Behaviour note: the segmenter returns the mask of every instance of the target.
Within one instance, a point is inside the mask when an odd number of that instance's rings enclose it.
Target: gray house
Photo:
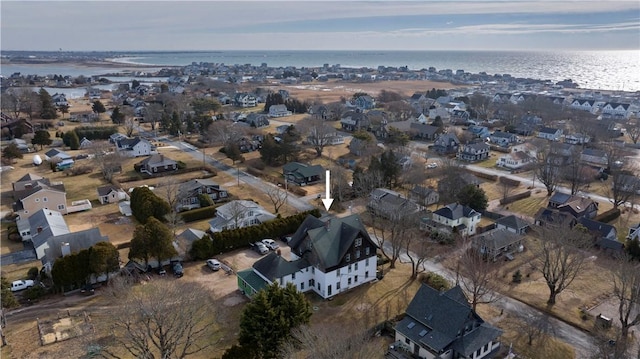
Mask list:
[[[325,169],[320,165],[310,165],[297,162],[292,162],[283,166],[283,174],[286,180],[295,183],[299,185],[304,185],[314,183],[320,181],[323,177]]]
[[[435,204],[439,201],[439,195],[437,191],[431,188],[426,187],[417,185],[409,192],[409,198],[419,204],[423,206],[427,206]]]
[[[440,154],[453,154],[457,153],[460,145],[459,139],[453,134],[448,133],[436,138],[438,139],[434,142],[433,149],[434,151]]]
[[[504,228],[490,230],[472,238],[472,247],[487,260],[496,261],[499,256],[504,255],[508,258],[512,258],[512,254],[521,250],[522,241],[522,237]]]
[[[472,308],[459,285],[445,292],[433,288],[423,283],[407,308],[405,317],[395,326],[396,336],[396,342],[418,358],[466,358],[481,359],[495,354],[500,348],[499,338],[503,331],[485,322]]]
[[[371,192],[367,206],[367,209],[377,215],[387,218],[396,218],[406,216],[416,212],[420,209],[416,204],[410,200],[405,198],[400,194],[394,191],[383,188],[377,188]]]

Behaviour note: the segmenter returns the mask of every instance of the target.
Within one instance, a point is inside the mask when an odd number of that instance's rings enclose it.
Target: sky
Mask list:
[[[577,1],[565,0],[543,1],[323,1],[76,1],[22,1],[2,0],[0,4],[0,50],[78,51],[229,50],[572,50],[640,50],[640,1]]]

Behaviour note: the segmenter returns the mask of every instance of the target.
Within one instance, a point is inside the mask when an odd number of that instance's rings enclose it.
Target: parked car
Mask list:
[[[438,167],[439,166],[435,163],[430,163],[426,165],[426,168],[429,169],[433,169]]]
[[[162,276],[166,275],[167,272],[166,271],[164,267],[160,266],[157,270],[157,273]]]
[[[179,262],[175,262],[172,267],[174,275],[175,276],[179,278],[183,276],[183,268],[181,263]]]
[[[279,247],[277,243],[272,239],[264,239],[261,241],[268,249],[272,250],[276,250]]]
[[[266,245],[261,242],[256,242],[252,244],[251,245],[253,249],[253,250],[262,255],[263,255],[269,252],[269,250]]]
[[[221,269],[221,263],[216,259],[209,259],[206,261],[206,265],[213,271],[217,271]]]
[[[28,288],[34,286],[34,281],[32,280],[17,280],[12,282],[11,289],[9,289],[13,292],[15,292],[20,291]]]

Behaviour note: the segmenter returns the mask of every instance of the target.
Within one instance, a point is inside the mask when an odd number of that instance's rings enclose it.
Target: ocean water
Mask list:
[[[472,73],[485,72],[489,74],[509,74],[513,76],[556,81],[571,79],[582,88],[610,90],[640,91],[640,49],[627,51],[577,51],[555,52],[491,51],[221,51],[175,52],[134,52],[124,53],[110,60],[122,64],[122,69],[131,69],[130,64],[145,65],[152,67],[171,66],[183,66],[196,62],[223,63],[228,65],[237,64],[250,64],[258,66],[264,63],[272,67],[320,67],[326,64],[353,68],[387,66],[397,67],[406,66],[410,69],[416,70],[434,67],[438,70],[444,69],[461,70]],[[77,66],[56,64],[55,68],[49,69],[40,65],[2,65],[0,72],[5,76],[13,72],[46,74],[53,73],[79,75],[83,69]],[[98,74],[117,71],[117,69],[89,67],[86,74]]]

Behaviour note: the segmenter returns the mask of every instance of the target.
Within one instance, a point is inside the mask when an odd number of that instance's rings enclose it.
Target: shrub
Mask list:
[[[199,194],[198,197],[199,204],[201,208],[212,206],[214,203],[210,196],[207,195],[207,194],[201,193],[203,194]]]
[[[507,177],[502,176],[500,177],[499,178],[499,182],[503,184],[510,185],[508,186],[516,187],[520,185],[520,181],[511,179]]]
[[[613,209],[604,212],[598,215],[594,218],[594,221],[597,221],[606,223],[610,222],[619,217],[621,213],[620,209],[616,208],[611,208]]]
[[[260,170],[256,168],[252,167],[247,167],[247,172],[252,175],[258,177],[260,177],[264,175],[264,173]]]
[[[182,212],[180,214],[182,217],[183,221],[187,223],[200,220],[214,217],[216,213],[216,208],[212,206],[207,206],[209,207],[205,207]]]
[[[25,299],[33,301],[38,299],[42,297],[46,294],[46,292],[45,288],[40,285],[33,285],[35,286],[29,288],[25,290],[23,295]]]
[[[426,273],[422,273],[420,279],[422,283],[424,283],[437,290],[446,290],[450,289],[451,285],[445,278],[438,274],[433,272]]]
[[[522,275],[520,270],[519,269],[513,274],[512,279],[512,281],[515,283],[521,283],[522,279]]]
[[[501,205],[512,203],[518,200],[530,197],[531,195],[531,191],[526,191],[521,193],[510,196],[500,200],[500,204],[503,204]]]
[[[179,160],[178,162],[177,160],[177,167],[180,171],[180,169],[185,169],[187,167],[186,163],[183,163],[185,162]]]
[[[74,166],[70,168],[64,169],[63,173],[68,176],[74,176],[81,175],[89,173],[91,173],[93,169],[91,166],[87,165],[81,165],[79,166]]]
[[[19,304],[13,293],[10,290],[10,284],[5,277],[1,277],[1,291],[0,296],[1,302],[1,306],[5,308],[10,308],[18,306]]]
[[[17,227],[15,224],[13,224],[8,227],[8,240],[12,241],[13,242],[21,242],[22,240]]]
[[[38,277],[39,271],[40,270],[36,267],[30,267],[27,274],[29,280],[34,280]]]
[[[492,181],[496,181],[498,180],[498,176],[496,175],[488,174],[481,172],[470,170],[467,171],[469,172],[477,177],[487,179]]]

